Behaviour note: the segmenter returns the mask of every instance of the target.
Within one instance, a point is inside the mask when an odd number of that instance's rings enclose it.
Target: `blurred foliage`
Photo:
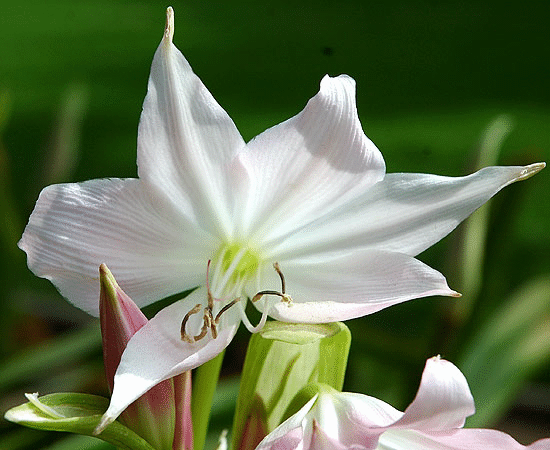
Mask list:
[[[365,131],[383,152],[389,172],[399,171],[462,175],[476,168],[479,150],[486,145],[487,127],[504,112],[515,126],[498,145],[498,164],[525,164],[549,159],[550,139],[550,49],[547,36],[550,11],[547,1],[527,1],[508,8],[498,1],[474,2],[395,1],[376,4],[359,1],[204,2],[193,0],[172,2],[176,16],[175,42],[222,106],[227,109],[246,139],[298,112],[316,91],[323,74],[347,73],[357,80],[357,104]],[[83,0],[79,2],[30,0],[20,3],[2,1],[0,20],[0,212],[1,287],[0,318],[2,371],[0,375],[1,412],[24,401],[23,392],[82,392],[107,395],[102,368],[98,322],[68,304],[48,282],[31,275],[16,244],[41,188],[52,182],[79,181],[93,178],[136,176],[135,151],[137,128],[151,60],[162,35],[166,4],[152,0],[130,1]],[[458,364],[468,377],[480,412],[475,425],[494,425],[531,381],[550,389],[548,285],[550,242],[550,176],[544,171],[532,179],[503,190],[485,210],[481,226],[464,226],[418,258],[445,273],[452,288],[464,293],[462,300],[434,298],[415,300],[349,323],[353,338],[346,389],[375,395],[402,409],[415,393],[425,359],[439,353]],[[4,421],[0,423],[0,449],[48,448],[110,448],[87,438],[28,430]],[[207,449],[214,447],[222,427],[230,427],[238,380],[230,378],[218,388]],[[242,331],[227,351],[224,374],[240,372],[248,334]],[[550,406],[547,401],[537,411],[548,423]],[[534,437],[515,436],[527,442]]]

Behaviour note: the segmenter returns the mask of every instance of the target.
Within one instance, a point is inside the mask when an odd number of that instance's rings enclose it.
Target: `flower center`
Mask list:
[[[260,262],[260,258],[256,252],[245,246],[236,243],[221,247],[214,258],[215,265],[212,280],[212,290],[216,298],[228,296],[240,296],[245,283],[249,281],[257,272]]]
[[[217,327],[223,314],[240,301],[244,286],[249,281],[256,275],[260,264],[260,258],[255,251],[237,244],[232,244],[223,247],[217,252],[214,259],[212,279],[210,281],[210,270],[212,261],[208,261],[206,275],[207,299],[207,307],[200,304],[195,305],[184,317],[181,324],[181,339],[187,342],[192,343],[204,338],[210,329],[214,340],[218,334]],[[285,280],[277,262],[273,265],[281,280],[282,292],[271,290],[260,291],[252,298],[252,302],[256,302],[266,295],[280,296],[282,301],[289,304],[293,301],[290,296],[285,293]],[[201,331],[195,336],[189,335],[186,330],[187,322],[191,316],[200,312],[203,311],[203,319]],[[252,332],[258,332],[263,326],[267,318],[267,305],[264,305],[264,310],[259,324],[255,327],[251,324],[244,311],[244,307],[240,306],[241,318],[246,327]]]

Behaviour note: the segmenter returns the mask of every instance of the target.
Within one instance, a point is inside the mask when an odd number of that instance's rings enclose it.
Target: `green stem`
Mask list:
[[[202,450],[204,446],[210,417],[212,403],[219,377],[222,362],[225,350],[213,359],[195,369],[193,386],[192,391],[192,400],[191,405],[193,425],[193,438],[195,450]]]

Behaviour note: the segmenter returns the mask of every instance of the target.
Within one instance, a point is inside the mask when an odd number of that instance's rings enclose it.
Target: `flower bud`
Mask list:
[[[190,401],[191,395],[191,380],[190,371],[158,384],[130,405],[121,415],[121,421],[145,439],[155,448],[161,450],[192,450],[192,433]],[[102,264],[100,268],[100,316],[105,370],[109,387],[112,392],[114,381],[114,376],[124,350],[129,340],[148,320],[135,303],[120,287],[106,265]]]

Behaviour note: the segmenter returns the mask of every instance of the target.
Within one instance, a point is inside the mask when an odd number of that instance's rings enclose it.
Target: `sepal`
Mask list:
[[[12,408],[5,413],[5,419],[23,426],[40,430],[70,432],[83,435],[93,436],[112,444],[122,450],[155,450],[150,444],[127,427],[116,421],[111,424],[97,437],[93,432],[109,402],[106,398],[93,395],[77,393],[54,393],[39,398],[37,394],[26,394],[30,401],[19,406]]]

